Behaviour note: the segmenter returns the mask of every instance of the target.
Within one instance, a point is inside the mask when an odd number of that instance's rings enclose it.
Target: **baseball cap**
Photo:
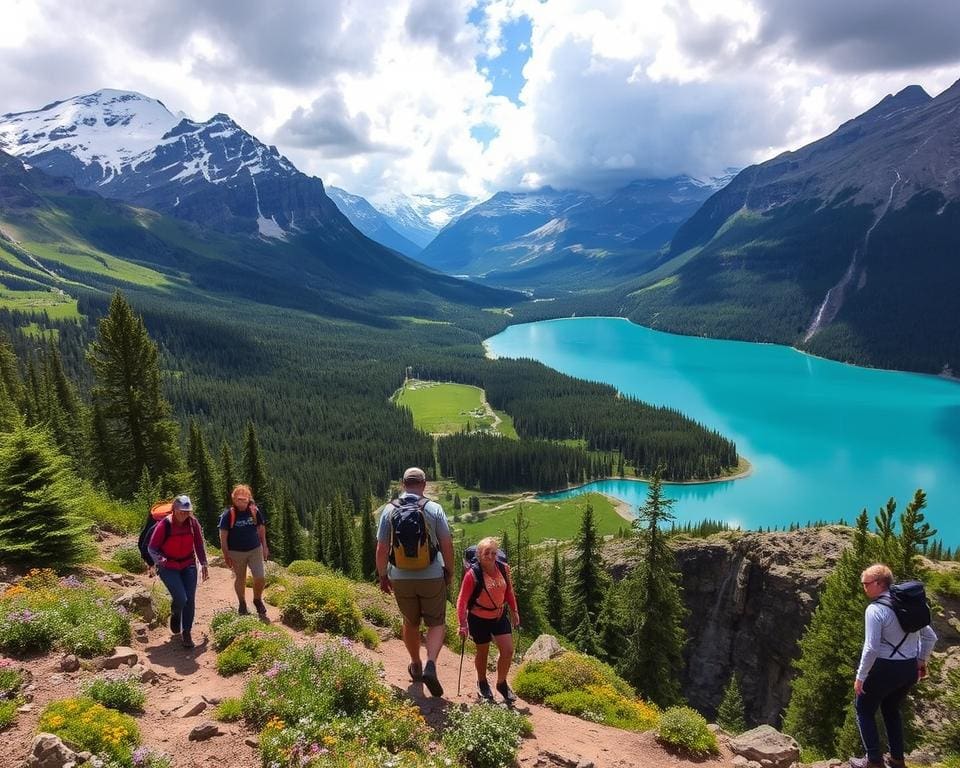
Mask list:
[[[406,482],[410,481],[415,482],[425,482],[426,480],[425,472],[421,469],[417,467],[411,467],[406,469],[403,475],[403,481]]]
[[[178,495],[173,501],[174,508],[186,511],[192,511],[192,503],[190,497],[186,495]]]

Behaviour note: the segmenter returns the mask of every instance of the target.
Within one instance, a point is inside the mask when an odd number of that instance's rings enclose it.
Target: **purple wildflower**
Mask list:
[[[81,581],[76,576],[71,574],[60,579],[59,582],[62,587],[73,589],[79,588],[83,586]]]
[[[142,766],[147,764],[150,756],[150,750],[145,746],[141,746],[134,750],[131,757],[135,766]]]

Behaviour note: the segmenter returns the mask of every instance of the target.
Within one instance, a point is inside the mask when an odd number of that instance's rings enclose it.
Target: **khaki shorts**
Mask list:
[[[396,601],[406,623],[420,627],[421,618],[427,627],[443,625],[445,621],[446,597],[446,584],[443,577],[428,579],[409,579],[395,580],[391,582]]]
[[[262,547],[258,545],[255,549],[247,551],[239,551],[229,550],[228,553],[233,562],[234,568],[234,572],[240,580],[245,580],[247,567],[249,566],[251,574],[255,579],[262,579],[265,575],[265,570]]]

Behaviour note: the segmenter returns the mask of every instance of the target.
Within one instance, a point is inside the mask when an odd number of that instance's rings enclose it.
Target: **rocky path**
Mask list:
[[[172,641],[166,628],[154,628],[142,639],[132,643],[141,663],[160,676],[147,686],[148,696],[145,713],[137,718],[146,744],[172,755],[175,768],[223,764],[244,768],[260,766],[255,734],[240,723],[216,723],[221,733],[201,742],[188,739],[192,730],[205,721],[212,721],[212,705],[221,698],[241,695],[247,676],[221,677],[216,670],[216,654],[206,633],[213,614],[235,606],[231,574],[223,568],[210,568],[210,580],[198,586],[198,604],[194,635],[197,647],[189,651]],[[598,768],[668,768],[694,764],[673,756],[659,746],[651,734],[635,734],[562,715],[544,707],[520,703],[519,709],[532,718],[534,735],[523,742],[519,755],[520,767],[583,766],[591,763]],[[405,668],[409,660],[401,641],[390,639],[373,651],[358,647],[357,653],[384,666],[384,681],[407,692],[434,728],[442,724],[447,708],[476,701],[472,657],[464,658],[461,695],[457,696],[458,655],[446,648],[441,654],[438,673],[446,695],[435,699],[419,685],[410,682]],[[41,709],[50,700],[76,695],[78,683],[91,675],[88,671],[61,672],[58,655],[39,658],[31,667],[34,674],[34,699],[29,712],[21,714],[16,725],[3,735],[7,749],[0,750],[0,768],[15,768],[25,760]],[[717,768],[729,765],[730,756],[726,749],[721,757],[702,763]],[[279,622],[277,609],[268,606],[270,621]],[[292,632],[298,639],[306,640],[300,633]]]

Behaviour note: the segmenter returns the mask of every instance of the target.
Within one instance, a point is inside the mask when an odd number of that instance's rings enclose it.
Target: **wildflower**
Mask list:
[[[60,579],[59,582],[61,586],[70,589],[74,589],[82,587],[82,583],[76,576],[71,574]]]
[[[342,647],[346,648],[350,648],[352,644],[350,640],[349,639],[345,637],[341,637],[340,639],[340,643]]]

